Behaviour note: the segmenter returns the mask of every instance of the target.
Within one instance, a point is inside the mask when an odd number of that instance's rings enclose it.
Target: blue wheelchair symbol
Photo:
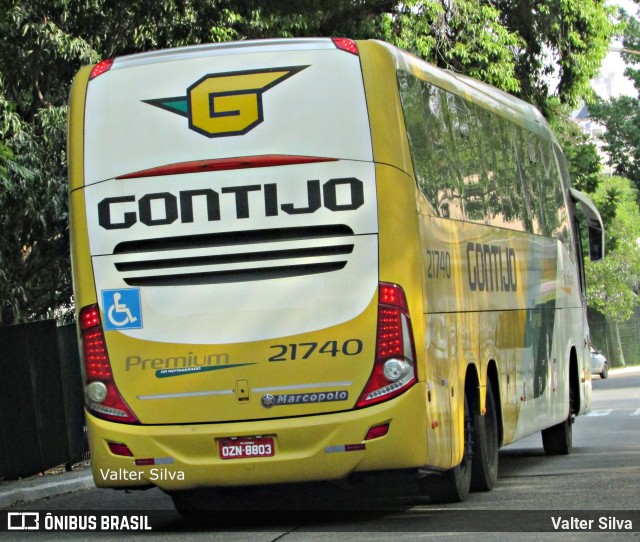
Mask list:
[[[102,290],[103,310],[106,316],[104,324],[104,330],[139,329],[143,327],[142,320],[140,294],[140,290],[136,288],[132,289],[108,290]]]

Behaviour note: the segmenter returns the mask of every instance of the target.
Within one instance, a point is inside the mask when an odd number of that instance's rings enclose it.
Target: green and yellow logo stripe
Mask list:
[[[145,103],[184,117],[188,119],[190,129],[210,138],[244,135],[264,121],[262,94],[309,66],[294,66],[266,69],[210,74],[203,77],[189,87],[185,96],[145,100]]]

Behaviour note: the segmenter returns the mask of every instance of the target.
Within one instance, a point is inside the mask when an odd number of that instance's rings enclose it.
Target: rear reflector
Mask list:
[[[369,429],[365,438],[365,441],[374,439],[379,438],[384,436],[388,433],[389,429],[389,423],[385,423],[377,426],[374,426]]]
[[[133,453],[129,449],[126,444],[120,443],[108,442],[108,446],[111,452],[115,455],[129,457],[133,457]]]
[[[206,172],[279,166],[338,161],[334,158],[330,158],[288,155],[260,155],[254,156],[232,158],[200,160],[170,164],[119,176],[117,179],[131,179],[136,178]]]

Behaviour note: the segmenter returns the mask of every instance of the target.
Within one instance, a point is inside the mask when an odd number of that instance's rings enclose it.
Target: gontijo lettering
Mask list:
[[[513,248],[502,248],[501,246],[468,242],[467,247],[467,259],[468,283],[471,291],[512,292],[517,291],[516,260],[516,254]]]
[[[224,218],[221,213],[221,197],[231,198],[235,203],[235,217],[230,218],[244,219],[255,218],[255,214],[262,214],[267,217],[276,217],[282,212],[289,215],[311,214],[323,207],[333,212],[356,210],[364,204],[364,190],[362,181],[353,177],[330,179],[321,185],[319,180],[309,180],[306,184],[306,202],[301,205],[279,202],[277,184],[273,183],[228,187],[222,188],[219,192],[210,188],[180,191],[177,195],[167,192],[146,194],[137,200],[135,195],[130,195],[105,198],[98,203],[98,219],[101,227],[109,230],[130,228],[139,221],[147,226],[171,225],[179,219],[183,223],[194,223],[194,200],[206,206],[208,221],[218,221]],[[254,192],[262,194],[263,205],[251,208],[249,194]]]

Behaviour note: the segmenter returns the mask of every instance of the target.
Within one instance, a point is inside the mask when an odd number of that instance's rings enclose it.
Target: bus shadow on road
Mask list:
[[[527,470],[527,468],[544,468],[549,466],[549,457],[541,447],[537,448],[532,447],[530,448],[508,448],[500,450],[499,455],[499,468],[498,479],[515,476],[522,476]]]
[[[383,516],[403,513],[413,507],[431,504],[430,499],[420,493],[417,472],[407,473],[375,473],[341,482],[323,482],[209,490],[199,490],[194,501],[200,504],[189,510],[181,509],[181,514],[191,527],[198,529],[210,527],[236,529],[256,528],[263,529],[305,524],[322,525],[330,529],[337,526],[343,527],[347,524],[361,525],[379,520]],[[185,522],[178,522],[175,528],[183,528]]]

